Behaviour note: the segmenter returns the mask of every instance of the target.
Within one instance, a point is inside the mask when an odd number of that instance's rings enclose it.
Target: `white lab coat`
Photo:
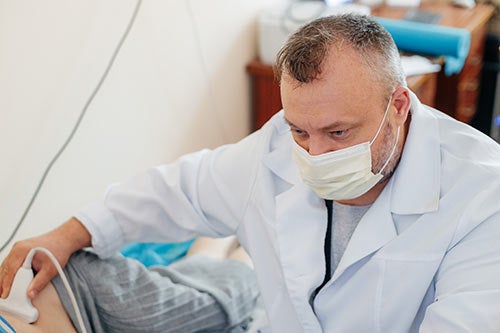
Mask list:
[[[397,170],[380,196],[360,221],[332,278],[316,297],[312,307],[309,302],[311,294],[323,280],[325,268],[323,243],[325,238],[327,214],[324,202],[303,184],[291,156],[291,136],[280,112],[260,130],[238,143],[185,156],[173,164],[155,168],[128,181],[110,188],[102,202],[93,204],[76,215],[91,231],[94,250],[103,257],[130,241],[179,241],[199,235],[220,236],[236,233],[240,241],[252,256],[269,321],[268,331],[278,333],[313,332],[369,333],[436,332],[500,332],[500,145],[469,127],[423,105],[412,94],[412,121],[402,157]]]

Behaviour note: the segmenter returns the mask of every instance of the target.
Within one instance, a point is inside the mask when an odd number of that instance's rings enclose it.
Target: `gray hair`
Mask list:
[[[359,54],[362,61],[371,71],[376,82],[380,82],[387,90],[389,95],[396,86],[406,86],[406,79],[402,68],[398,50],[391,36],[379,23],[364,15],[346,14],[319,18],[307,24],[291,35],[285,44],[277,54],[275,72],[277,78],[280,82],[284,73],[301,83],[308,83],[318,78],[321,73],[324,61],[331,47],[346,44],[354,48]]]

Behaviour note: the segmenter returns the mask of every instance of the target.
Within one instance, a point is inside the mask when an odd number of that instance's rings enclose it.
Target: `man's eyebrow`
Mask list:
[[[287,124],[291,127],[299,128],[295,125],[285,117],[286,118],[284,118]]]
[[[332,130],[340,128],[348,127],[352,127],[356,125],[356,123],[352,123],[344,121],[334,121],[334,122],[325,126],[321,128],[321,130],[326,131]],[[287,124],[291,127],[299,129],[301,129],[300,127],[294,124],[289,120],[285,117],[285,120]]]

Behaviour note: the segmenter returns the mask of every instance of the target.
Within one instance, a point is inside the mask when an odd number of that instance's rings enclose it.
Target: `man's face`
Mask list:
[[[361,62],[356,52],[350,48],[344,48],[342,52],[334,51],[328,55],[320,77],[309,83],[301,84],[286,75],[281,80],[281,93],[286,119],[290,125],[294,140],[311,155],[318,155],[328,152],[349,147],[364,142],[371,141],[376,134],[378,127],[382,126],[380,133],[371,146],[373,166],[373,171],[378,172],[389,156],[395,141],[397,128],[402,121],[395,116],[397,110],[393,99],[389,102],[390,96],[384,95],[382,87],[376,84],[365,66]],[[392,171],[398,160],[403,145],[399,145],[391,162],[384,171]],[[388,115],[381,125],[386,107],[388,107]],[[334,57],[333,61],[329,61],[330,57]]]

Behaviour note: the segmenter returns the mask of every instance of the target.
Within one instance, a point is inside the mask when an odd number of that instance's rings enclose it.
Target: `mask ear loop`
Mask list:
[[[375,135],[371,141],[369,143],[370,147],[371,146],[378,136],[382,128],[386,118],[387,118],[388,111],[392,101],[392,94],[391,96],[385,110],[384,115],[381,121],[377,131]]]
[[[385,163],[381,169],[378,173],[379,174],[381,174],[387,166],[392,158],[395,152],[399,138],[400,132],[400,126],[398,126],[395,142],[395,143],[388,158]]]

